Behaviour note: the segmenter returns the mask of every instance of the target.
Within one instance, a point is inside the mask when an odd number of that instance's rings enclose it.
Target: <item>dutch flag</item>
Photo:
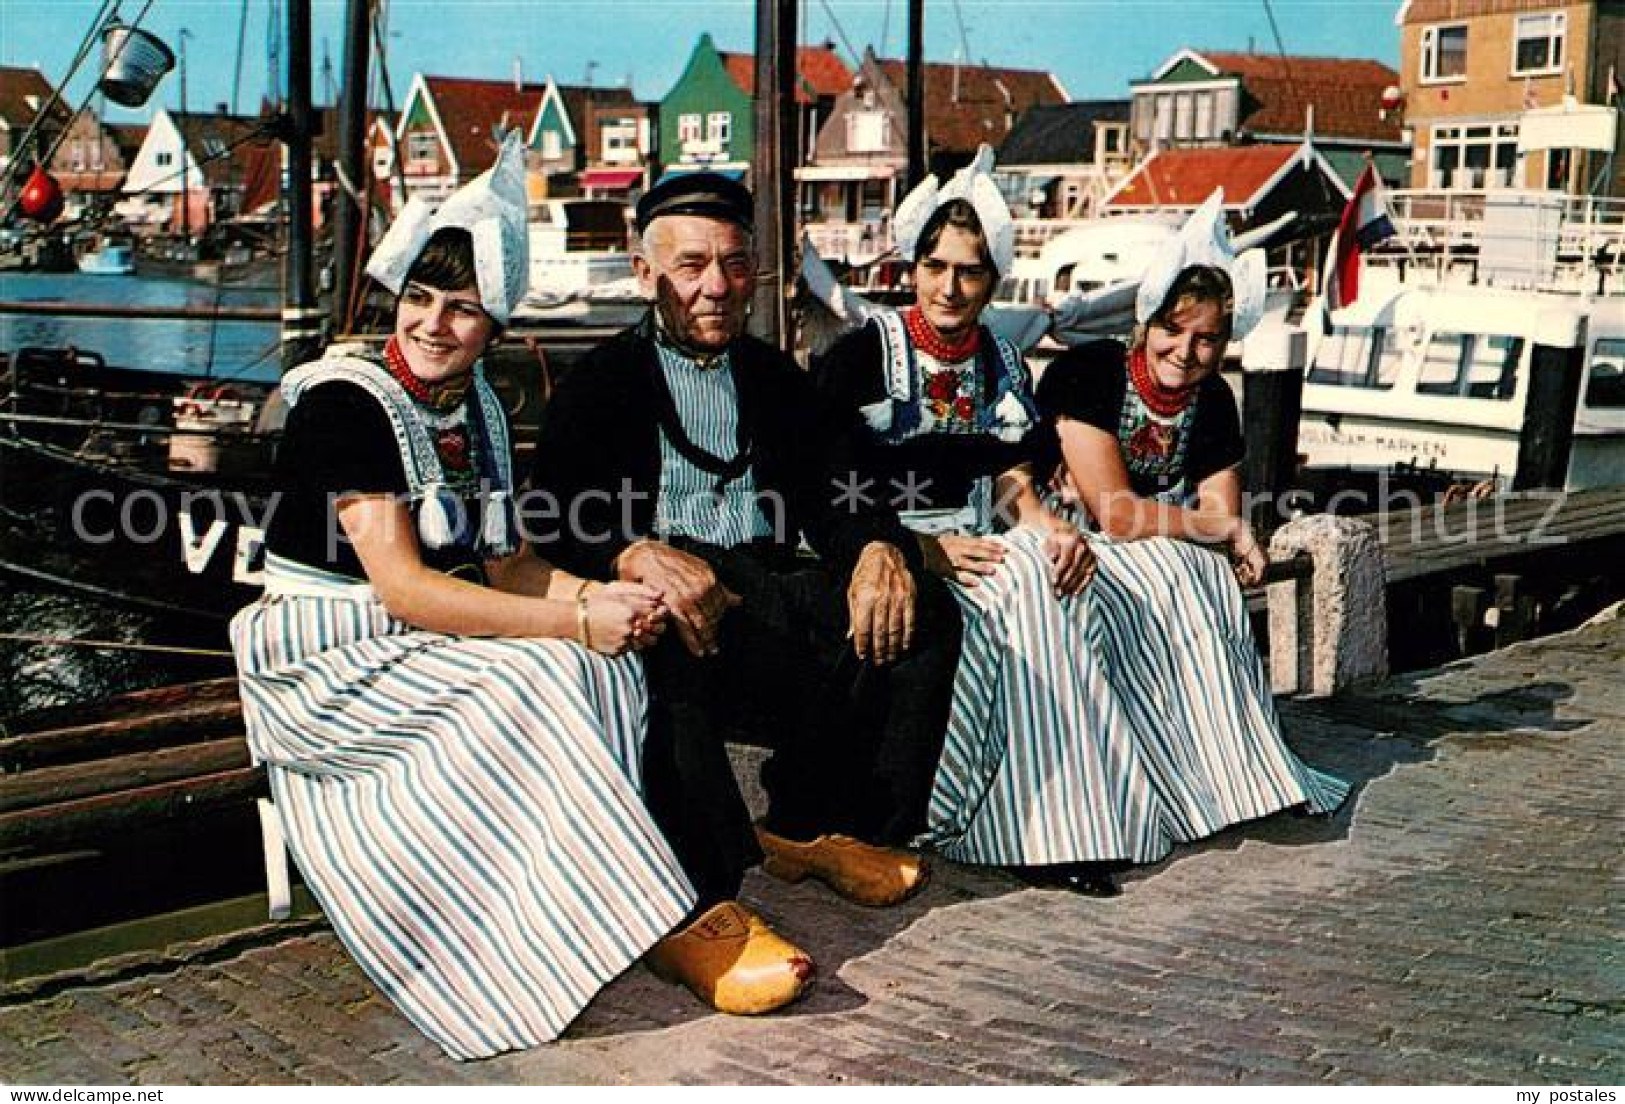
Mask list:
[[[1396,233],[1389,211],[1383,185],[1369,162],[1358,179],[1350,199],[1342,215],[1329,254],[1323,300],[1328,310],[1337,310],[1353,302],[1358,296],[1361,254]]]

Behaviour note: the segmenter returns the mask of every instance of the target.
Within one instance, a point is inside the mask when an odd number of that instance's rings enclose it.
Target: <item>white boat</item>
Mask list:
[[[78,271],[85,274],[104,275],[127,275],[134,272],[135,266],[133,247],[127,244],[105,244],[97,248],[86,252],[77,259]]]
[[[1426,482],[1475,484],[1509,490],[1517,469],[1520,445],[1528,433],[1550,431],[1529,406],[1534,348],[1578,329],[1583,356],[1565,487],[1576,489],[1625,483],[1625,201],[1576,198],[1561,193],[1500,190],[1474,193],[1396,192],[1390,196],[1398,236],[1363,260],[1357,299],[1329,316],[1329,330],[1317,323],[1324,314],[1316,301],[1305,315],[1310,362],[1303,393],[1299,446],[1311,475],[1390,472],[1431,477]]]
[[[530,267],[530,291],[515,312],[515,322],[607,326],[628,325],[640,318],[648,306],[639,294],[631,270],[628,213],[624,204],[614,201],[575,199],[550,199],[531,204],[529,227]]]

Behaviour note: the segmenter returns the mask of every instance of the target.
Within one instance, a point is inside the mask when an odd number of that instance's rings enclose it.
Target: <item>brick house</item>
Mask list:
[[[1625,4],[1614,0],[1562,3],[1537,0],[1406,0],[1394,16],[1401,31],[1403,122],[1414,138],[1415,154],[1408,184],[1419,189],[1469,190],[1517,187],[1625,196],[1625,151],[1618,121],[1617,81],[1625,81]]]

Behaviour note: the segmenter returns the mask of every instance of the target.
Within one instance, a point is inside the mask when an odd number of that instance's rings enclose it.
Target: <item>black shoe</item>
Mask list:
[[[1016,876],[1036,888],[1059,889],[1090,897],[1107,898],[1119,896],[1122,891],[1112,876],[1116,870],[1126,868],[1127,864],[1114,862],[1089,862],[1020,867],[1012,869]]]

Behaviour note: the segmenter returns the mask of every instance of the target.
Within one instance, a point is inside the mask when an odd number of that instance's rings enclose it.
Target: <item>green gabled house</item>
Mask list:
[[[668,171],[705,169],[743,173],[749,170],[754,150],[754,124],[752,99],[733,78],[709,33],[702,33],[681,76],[659,106],[660,161]]]
[[[667,173],[705,169],[747,175],[754,152],[754,120],[753,116],[754,60],[753,55],[719,51],[708,32],[700,37],[680,78],[661,102],[659,116],[659,157]],[[797,63],[798,149],[804,149],[833,110],[837,97],[851,89],[853,76],[829,42],[821,45],[798,47]]]

